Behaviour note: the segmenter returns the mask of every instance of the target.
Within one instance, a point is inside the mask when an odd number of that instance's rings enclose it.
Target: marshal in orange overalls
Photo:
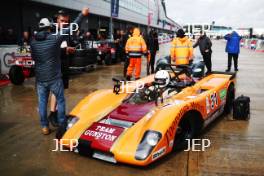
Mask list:
[[[170,51],[172,62],[175,62],[176,65],[188,65],[190,60],[192,60],[193,56],[193,48],[192,43],[186,35],[185,37],[181,38],[179,37],[175,38],[172,42],[171,50]]]
[[[127,80],[131,80],[129,79],[133,76],[132,75],[135,68],[135,79],[139,79],[140,78],[141,70],[141,58],[144,53],[145,55],[147,51],[147,47],[145,42],[143,38],[140,34],[140,30],[137,28],[135,28],[133,32],[133,36],[129,38],[125,46],[126,54],[128,54],[130,61],[129,60],[129,65],[127,71]]]

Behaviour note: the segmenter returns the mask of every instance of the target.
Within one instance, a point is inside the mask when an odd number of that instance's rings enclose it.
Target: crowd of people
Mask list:
[[[187,65],[192,63],[193,59],[193,48],[199,46],[200,51],[203,58],[203,60],[207,69],[206,75],[210,74],[212,71],[212,63],[211,59],[212,53],[212,43],[209,37],[208,38],[206,34],[204,31],[200,31],[200,36],[197,40],[195,44],[193,46],[191,40],[186,36],[184,31],[180,28],[177,32],[177,37],[173,40],[171,50],[171,56],[172,62],[176,64],[177,65]],[[234,62],[234,71],[238,71],[238,58],[240,51],[240,41],[242,38],[237,32],[233,31],[233,32],[224,36],[224,39],[227,40],[226,46],[226,50],[225,50],[228,55],[228,62],[226,72],[230,72],[231,71],[232,61],[233,58]]]

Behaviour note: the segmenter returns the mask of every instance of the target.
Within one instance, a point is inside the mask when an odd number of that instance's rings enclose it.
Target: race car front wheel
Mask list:
[[[231,111],[233,107],[233,103],[235,96],[235,91],[234,84],[230,84],[227,91],[226,99],[226,103],[224,108],[224,112],[225,114],[229,114]]]
[[[183,117],[179,123],[178,127],[176,131],[174,139],[173,148],[176,151],[186,149],[187,149],[188,145],[188,140],[191,140],[201,132],[203,126],[203,122],[199,113],[195,111],[188,111]]]
[[[15,65],[11,66],[11,67],[9,71],[9,77],[11,82],[15,85],[20,85],[24,82],[25,78],[22,67]]]
[[[107,55],[106,53],[105,60],[105,64],[107,65],[111,65],[112,64],[112,60],[111,55],[109,52]]]

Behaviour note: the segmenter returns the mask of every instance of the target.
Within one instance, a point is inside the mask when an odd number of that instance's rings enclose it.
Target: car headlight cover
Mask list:
[[[151,146],[156,146],[160,138],[159,134],[157,133],[150,132],[152,133],[148,133],[146,137],[146,139],[147,143]]]
[[[68,119],[67,128],[66,127],[67,131],[69,129],[79,120],[79,118],[74,116],[72,116]]]
[[[136,152],[135,157],[138,160],[144,160],[149,156],[151,152],[158,143],[162,136],[160,132],[154,131],[149,131],[151,130],[147,131],[146,131],[138,147]]]

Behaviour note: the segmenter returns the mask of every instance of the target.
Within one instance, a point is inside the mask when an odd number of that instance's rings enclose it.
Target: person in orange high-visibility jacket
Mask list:
[[[193,55],[193,48],[192,43],[186,35],[185,37],[185,33],[182,28],[177,31],[177,37],[173,39],[171,48],[170,53],[172,62],[177,65],[188,65],[191,61],[192,63]]]
[[[128,39],[125,47],[126,53],[130,59],[128,68],[127,69],[127,80],[130,80],[132,76],[134,70],[135,68],[135,78],[136,80],[140,78],[141,70],[141,59],[142,55],[146,55],[147,51],[147,47],[145,42],[143,38],[140,34],[140,30],[137,28],[135,28],[133,32],[133,36]]]

